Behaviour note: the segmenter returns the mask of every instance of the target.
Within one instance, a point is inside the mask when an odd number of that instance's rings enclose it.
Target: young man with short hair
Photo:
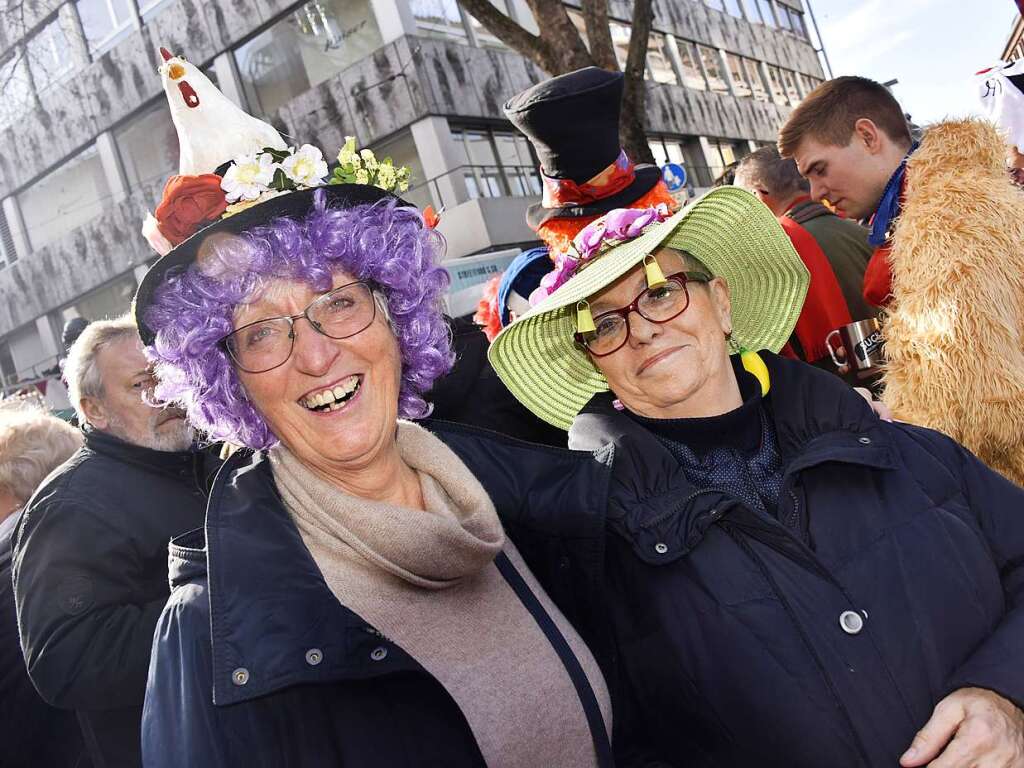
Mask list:
[[[899,104],[886,87],[866,78],[847,76],[827,81],[813,91],[792,113],[779,134],[778,147],[781,157],[794,159],[800,172],[809,181],[812,200],[826,200],[844,217],[857,220],[871,219],[870,243],[876,249],[865,273],[863,293],[870,305],[886,306],[891,294],[891,278],[888,260],[892,245],[894,221],[900,213],[904,196],[906,161],[916,148],[905,116]]]
[[[919,144],[914,144],[900,106],[883,86],[861,77],[840,77],[819,86],[794,110],[779,136],[779,153],[794,158],[815,199],[828,199],[850,218],[872,217],[871,243],[878,246],[865,274],[864,293],[869,302],[886,305],[884,399],[896,418],[940,430],[967,446],[983,461],[1024,486],[1024,354],[1024,197],[1006,172],[1006,140],[990,122],[976,119],[946,120],[928,127]]]

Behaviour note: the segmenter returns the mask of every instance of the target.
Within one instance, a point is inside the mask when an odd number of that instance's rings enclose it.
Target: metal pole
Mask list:
[[[824,60],[829,79],[832,79],[834,76],[827,53],[825,49],[824,42],[819,30],[810,0],[804,0],[806,7],[811,19],[814,30],[820,46],[816,51],[821,54]],[[1018,5],[1024,4],[1024,0],[1017,0]]]

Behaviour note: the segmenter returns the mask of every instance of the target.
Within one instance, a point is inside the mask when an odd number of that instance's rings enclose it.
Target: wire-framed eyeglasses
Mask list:
[[[294,323],[304,317],[316,332],[333,339],[344,339],[360,333],[372,324],[376,314],[376,303],[371,285],[363,280],[343,285],[319,296],[297,315],[266,318],[244,325],[223,337],[219,342],[238,368],[249,373],[262,373],[281,366],[288,360],[294,347],[295,334]]]

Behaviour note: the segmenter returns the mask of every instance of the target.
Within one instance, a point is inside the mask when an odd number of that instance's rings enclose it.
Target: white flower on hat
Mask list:
[[[255,200],[268,189],[272,181],[277,167],[272,156],[266,152],[258,155],[253,154],[240,156],[234,159],[233,163],[228,169],[221,182],[221,187],[225,192],[228,203],[240,200]]]
[[[328,172],[328,168],[320,149],[306,143],[291,155],[282,161],[280,165],[286,176],[298,185],[309,187],[320,186]]]

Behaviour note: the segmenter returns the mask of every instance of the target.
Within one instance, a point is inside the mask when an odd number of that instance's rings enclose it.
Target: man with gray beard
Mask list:
[[[133,321],[128,317],[91,323],[71,347],[64,371],[71,399],[85,433],[85,445],[39,487],[24,511],[14,546],[13,579],[22,648],[31,680],[44,699],[52,706],[75,710],[95,768],[140,765],[140,724],[154,628],[168,595],[167,544],[171,538],[203,525],[210,462],[206,454],[193,448],[193,433],[180,410],[152,405],[154,380]]]

